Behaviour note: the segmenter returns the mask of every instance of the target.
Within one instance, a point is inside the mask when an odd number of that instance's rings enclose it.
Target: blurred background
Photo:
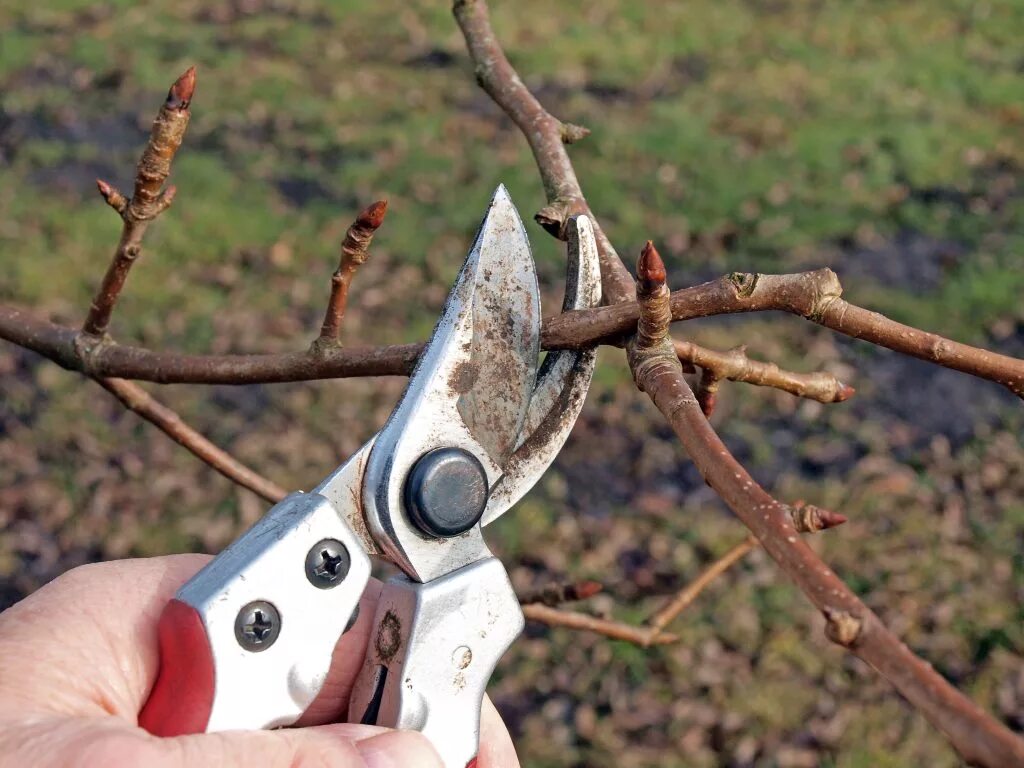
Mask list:
[[[361,207],[386,196],[390,212],[356,281],[343,336],[349,343],[400,343],[427,337],[494,186],[503,180],[527,217],[545,201],[523,137],[478,88],[447,4],[417,2],[4,0],[0,4],[0,298],[66,324],[79,325],[117,241],[120,223],[95,192],[96,176],[128,189],[146,134],[170,83],[192,63],[199,72],[191,126],[171,176],[179,196],[148,237],[110,329],[118,340],[188,353],[301,350],[317,333],[343,233]],[[799,0],[551,3],[493,2],[495,30],[530,87],[553,113],[594,131],[571,150],[586,194],[609,234],[630,262],[646,238],[655,239],[677,288],[734,270],[785,271],[830,266],[841,276],[849,300],[965,342],[1024,356],[1024,141],[1024,5],[1018,2],[803,2]],[[795,317],[761,315],[688,323],[675,332],[719,349],[747,342],[751,356],[801,371],[830,370],[859,390],[854,400],[829,406],[746,385],[724,384],[714,422],[738,457],[777,495],[840,509],[852,519],[842,529],[814,538],[814,545],[881,617],[960,688],[1013,728],[1024,729],[1024,410],[1003,388],[848,340]],[[526,766],[953,766],[958,760],[942,738],[869,669],[822,638],[822,619],[759,551],[721,579],[673,625],[682,642],[650,651],[589,635],[531,625],[501,664],[490,692],[511,727]],[[92,560],[187,551],[218,551],[267,506],[222,478],[79,376],[4,343],[0,348],[0,606],[9,604],[70,567]],[[553,469],[487,536],[521,589],[560,579],[597,579],[607,590],[586,608],[636,622],[745,535],[742,527],[702,483],[648,400],[634,390],[620,352],[606,350],[581,421]],[[393,407],[404,379],[236,387],[149,387],[213,440],[287,488],[309,488],[376,430]],[[559,306],[564,255],[557,243],[529,221],[548,312]]]

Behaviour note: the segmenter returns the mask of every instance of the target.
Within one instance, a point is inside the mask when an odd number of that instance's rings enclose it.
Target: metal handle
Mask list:
[[[486,685],[498,660],[524,628],[524,618],[504,567],[496,558],[487,558],[426,583],[416,583],[401,575],[386,583],[380,596],[367,655],[350,699],[349,721],[422,731],[431,741],[448,768],[464,768],[475,760],[479,746],[480,712]]]
[[[254,526],[185,584],[164,611],[159,627],[161,661],[157,681],[140,717],[139,723],[153,734],[166,736],[206,731],[269,728],[293,723],[317,696],[328,674],[335,645],[348,626],[370,576],[370,561],[353,532],[332,503],[318,494],[295,493],[278,503]]]

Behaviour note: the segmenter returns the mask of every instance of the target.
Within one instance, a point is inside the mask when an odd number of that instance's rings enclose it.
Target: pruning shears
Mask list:
[[[337,640],[350,627],[371,572],[371,556],[394,563],[402,573],[382,587],[366,655],[350,700],[349,721],[423,731],[450,768],[473,766],[478,752],[481,703],[492,669],[524,627],[524,618],[503,564],[489,552],[481,531],[525,495],[553,461],[575,423],[592,378],[595,350],[553,350],[540,365],[540,303],[535,266],[525,228],[503,185],[498,187],[438,322],[401,399],[382,429],[312,491],[290,494],[190,580],[165,608],[159,623],[160,671],[139,723],[156,735],[267,728],[294,724],[323,687]],[[601,301],[597,249],[589,219],[577,215],[568,225],[568,272],[563,310],[593,307]]]

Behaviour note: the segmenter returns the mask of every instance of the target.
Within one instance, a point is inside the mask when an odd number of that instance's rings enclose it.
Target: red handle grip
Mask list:
[[[214,695],[214,663],[208,638],[201,618],[195,607],[173,598],[164,609],[158,623],[159,666],[156,681],[147,701],[139,714],[139,725],[156,736],[173,736],[204,732],[209,721]]]

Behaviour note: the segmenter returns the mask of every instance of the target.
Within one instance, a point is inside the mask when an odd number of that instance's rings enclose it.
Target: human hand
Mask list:
[[[139,766],[162,768],[441,768],[442,764],[427,740],[419,733],[352,724],[328,724],[344,719],[352,684],[363,659],[380,585],[373,580],[363,597],[357,624],[338,641],[328,682],[294,729],[206,734],[159,739],[137,726],[137,717],[154,682],[158,667],[156,621],[168,600],[209,558],[198,554],[109,562],[73,569],[0,615],[0,766],[48,768],[125,768]],[[485,697],[478,768],[519,768],[512,742],[494,707]]]

